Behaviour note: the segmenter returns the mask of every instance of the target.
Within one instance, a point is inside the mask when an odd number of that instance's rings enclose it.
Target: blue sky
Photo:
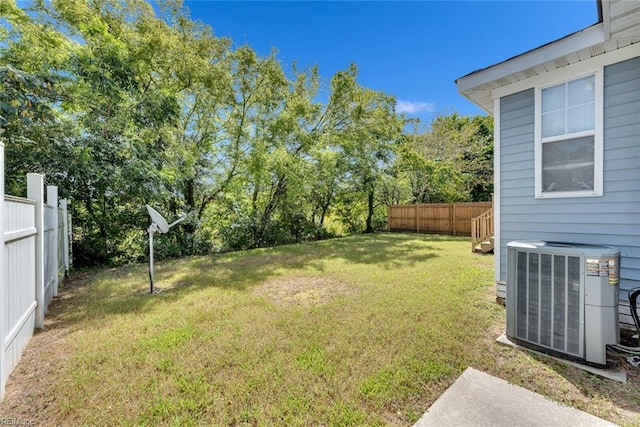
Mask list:
[[[353,61],[358,66],[360,85],[396,96],[398,109],[413,117],[418,116],[428,122],[438,114],[449,114],[455,111],[464,115],[484,114],[480,109],[457,93],[454,80],[475,70],[494,64],[592,25],[597,21],[596,0],[550,1],[349,1],[222,1],[186,0],[185,5],[190,9],[192,17],[211,26],[217,36],[230,37],[236,46],[248,44],[261,55],[267,56],[274,47],[286,71],[294,61],[299,68],[317,65],[325,85],[336,71],[344,69]]]

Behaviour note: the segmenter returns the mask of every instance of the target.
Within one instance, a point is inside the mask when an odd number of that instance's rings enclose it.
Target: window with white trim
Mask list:
[[[536,197],[573,197],[602,195],[602,82],[601,71],[582,77],[536,90]]]

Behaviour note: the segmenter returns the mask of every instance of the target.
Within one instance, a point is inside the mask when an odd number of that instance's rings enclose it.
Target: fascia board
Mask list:
[[[544,86],[557,83],[574,78],[580,75],[585,75],[593,72],[608,65],[620,62],[640,56],[640,43],[636,43],[595,56],[546,73],[535,76],[525,80],[502,86],[492,90],[492,98],[497,99],[517,92],[535,87]]]
[[[456,80],[459,92],[463,93],[468,90],[508,76],[514,74],[555,59],[578,51],[582,49],[587,48],[605,41],[605,34],[603,22],[595,25],[556,41],[522,54],[513,58],[460,78]]]

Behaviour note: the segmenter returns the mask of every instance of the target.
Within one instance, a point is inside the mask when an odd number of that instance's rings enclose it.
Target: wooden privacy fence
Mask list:
[[[431,233],[471,236],[471,220],[480,215],[492,207],[492,202],[463,202],[459,203],[441,203],[425,204],[393,205],[388,207],[388,221],[387,226],[389,231],[411,231],[419,233]]]
[[[43,176],[38,174],[27,174],[27,199],[4,195],[4,203],[0,203],[0,235],[3,239],[0,250],[0,401],[4,396],[4,389],[8,377],[19,361],[23,351],[33,334],[34,328],[42,328],[47,307],[52,297],[57,296],[59,280],[70,267],[70,223],[67,200],[58,200],[57,186],[47,186],[46,199],[43,184]],[[0,142],[0,194],[4,194],[4,145]]]

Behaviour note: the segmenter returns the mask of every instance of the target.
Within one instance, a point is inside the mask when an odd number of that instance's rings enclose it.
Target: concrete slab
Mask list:
[[[549,357],[559,362],[584,370],[593,374],[601,376],[608,379],[624,383],[627,381],[627,376],[626,372],[619,369],[602,369],[582,364],[568,360],[555,357],[529,348],[523,347],[513,342],[505,334],[501,334],[496,340],[497,342],[514,347],[524,349],[531,352]]]
[[[494,426],[527,427],[581,426],[585,427],[608,426],[616,425],[594,416],[547,399],[543,396],[472,368],[467,368],[451,387],[437,400],[413,427],[435,426],[442,427],[472,426],[483,427]]]

